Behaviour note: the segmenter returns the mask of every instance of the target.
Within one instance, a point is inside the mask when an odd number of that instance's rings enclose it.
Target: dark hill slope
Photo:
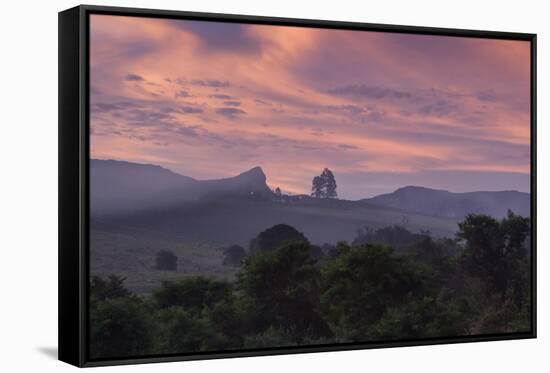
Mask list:
[[[530,194],[514,191],[486,191],[459,193],[454,193],[443,190],[438,190],[414,186],[407,186],[388,194],[381,195],[361,201],[372,205],[395,208],[434,216],[438,216],[455,219],[461,219],[469,213],[482,213],[498,218],[504,217],[509,209],[518,214],[525,216],[530,216]]]

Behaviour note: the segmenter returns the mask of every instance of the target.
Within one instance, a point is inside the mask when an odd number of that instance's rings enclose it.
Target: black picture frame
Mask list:
[[[81,367],[223,358],[378,348],[427,345],[536,338],[536,275],[537,252],[536,235],[537,216],[536,207],[536,99],[536,34],[376,24],[334,21],[265,17],[160,10],[80,5],[59,13],[59,213],[59,360]],[[516,333],[365,343],[357,343],[213,352],[98,360],[90,359],[88,351],[88,328],[89,228],[89,69],[89,18],[90,14],[97,14],[228,22],[388,32],[530,41],[531,49],[531,233],[532,240],[531,270],[531,300],[532,304],[531,331],[526,333]]]

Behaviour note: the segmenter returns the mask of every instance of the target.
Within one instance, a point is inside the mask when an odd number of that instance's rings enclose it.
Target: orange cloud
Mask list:
[[[293,192],[308,191],[310,178],[327,166],[347,174],[377,172],[402,174],[404,184],[411,173],[448,170],[480,172],[529,173],[529,43],[523,42],[273,26],[203,23],[146,18],[93,15],[91,21],[91,156],[160,164],[199,179],[230,176],[260,164],[268,175],[269,183]]]

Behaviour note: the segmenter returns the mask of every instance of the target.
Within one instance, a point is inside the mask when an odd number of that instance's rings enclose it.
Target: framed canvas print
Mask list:
[[[59,358],[78,367],[104,365],[529,338],[536,337],[536,211],[535,207],[536,35],[527,34],[88,6],[80,6],[59,13]]]

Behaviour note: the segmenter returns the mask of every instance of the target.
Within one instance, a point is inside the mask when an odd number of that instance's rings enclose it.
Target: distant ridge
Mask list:
[[[158,165],[134,163],[125,161],[91,159],[90,164],[90,186],[92,213],[96,215],[101,215],[115,213],[124,213],[142,210],[161,209],[204,199],[227,197],[264,196],[273,194],[266,183],[266,176],[261,168],[257,166],[236,176],[222,179],[208,180],[199,180],[179,174]]]
[[[153,164],[146,164],[124,161],[108,159],[104,160],[98,159],[90,159],[90,168],[95,171],[100,170],[108,172],[124,173],[120,176],[154,177],[157,176],[163,178],[172,178],[181,182],[186,181],[190,182],[195,180],[193,178],[179,174],[161,166]],[[153,182],[156,180],[152,179],[149,181]]]
[[[307,195],[279,196],[272,192],[266,183],[266,176],[261,167],[256,166],[235,176],[216,180],[199,180],[178,174],[159,166],[111,160],[92,160],[90,170],[91,225],[94,229],[183,243],[207,243],[213,246],[231,244],[246,245],[255,234],[277,224],[287,224],[304,233],[312,242],[320,245],[326,242],[334,244],[343,238],[353,239],[359,229],[404,225],[412,232],[428,230],[437,236],[451,237],[456,233],[457,223],[466,213],[484,213],[498,218],[504,216],[508,209],[525,216],[529,216],[530,199],[528,194],[511,191],[458,193],[413,186],[402,187],[394,192],[359,201],[314,198]]]
[[[503,218],[509,209],[515,213],[525,216],[530,216],[530,194],[516,191],[482,191],[457,193],[417,186],[406,186],[389,193],[360,201],[373,205],[395,208],[435,216],[457,219],[463,218],[469,213],[477,213],[490,215],[497,218]]]

